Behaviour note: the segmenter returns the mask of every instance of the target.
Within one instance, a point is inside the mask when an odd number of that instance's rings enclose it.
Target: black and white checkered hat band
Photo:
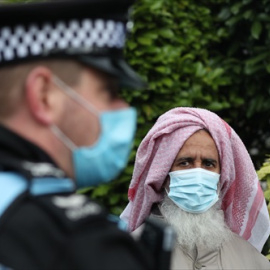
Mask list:
[[[126,31],[125,24],[122,22],[118,22],[110,20],[97,19],[93,20],[89,19],[85,19],[81,21],[75,20],[71,20],[67,22],[61,21],[54,23],[45,23],[40,26],[33,24],[27,26],[19,25],[12,27],[4,27],[0,29],[0,63],[41,55],[46,55],[51,53],[49,52],[66,51],[78,51],[89,52],[94,48],[112,48],[121,49],[124,47]]]

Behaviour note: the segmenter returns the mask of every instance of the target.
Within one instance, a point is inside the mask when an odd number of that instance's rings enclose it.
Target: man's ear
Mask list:
[[[25,81],[26,100],[31,114],[38,123],[42,125],[51,125],[54,118],[52,105],[50,101],[51,100],[50,96],[53,89],[52,78],[53,74],[48,68],[41,66],[37,66],[29,72]]]

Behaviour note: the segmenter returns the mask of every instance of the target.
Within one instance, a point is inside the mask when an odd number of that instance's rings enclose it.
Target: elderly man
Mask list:
[[[260,252],[270,232],[269,216],[263,194],[258,181],[256,173],[249,155],[241,140],[232,128],[214,113],[203,109],[189,108],[176,108],[169,111],[160,117],[141,143],[137,153],[133,176],[129,190],[129,204],[121,215],[122,219],[126,220],[130,231],[136,230],[149,215],[164,219],[174,227],[177,233],[177,240],[172,261],[172,269],[270,269],[270,265],[268,261]]]

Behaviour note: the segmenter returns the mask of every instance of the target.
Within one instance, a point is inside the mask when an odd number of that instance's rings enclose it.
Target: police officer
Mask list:
[[[84,0],[68,1],[60,1],[0,6],[0,176],[0,268],[11,269],[118,269],[151,269],[141,247],[126,233],[119,229],[116,223],[110,221],[107,214],[101,206],[82,195],[75,195],[75,188],[103,183],[114,179],[126,165],[135,130],[136,111],[117,96],[118,86],[142,87],[143,83],[125,61],[122,54],[127,26],[127,11],[131,3],[130,0]]]

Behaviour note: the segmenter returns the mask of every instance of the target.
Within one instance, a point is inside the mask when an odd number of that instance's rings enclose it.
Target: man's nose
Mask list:
[[[196,162],[195,160],[194,164],[194,168],[202,168],[202,162],[198,161]]]

